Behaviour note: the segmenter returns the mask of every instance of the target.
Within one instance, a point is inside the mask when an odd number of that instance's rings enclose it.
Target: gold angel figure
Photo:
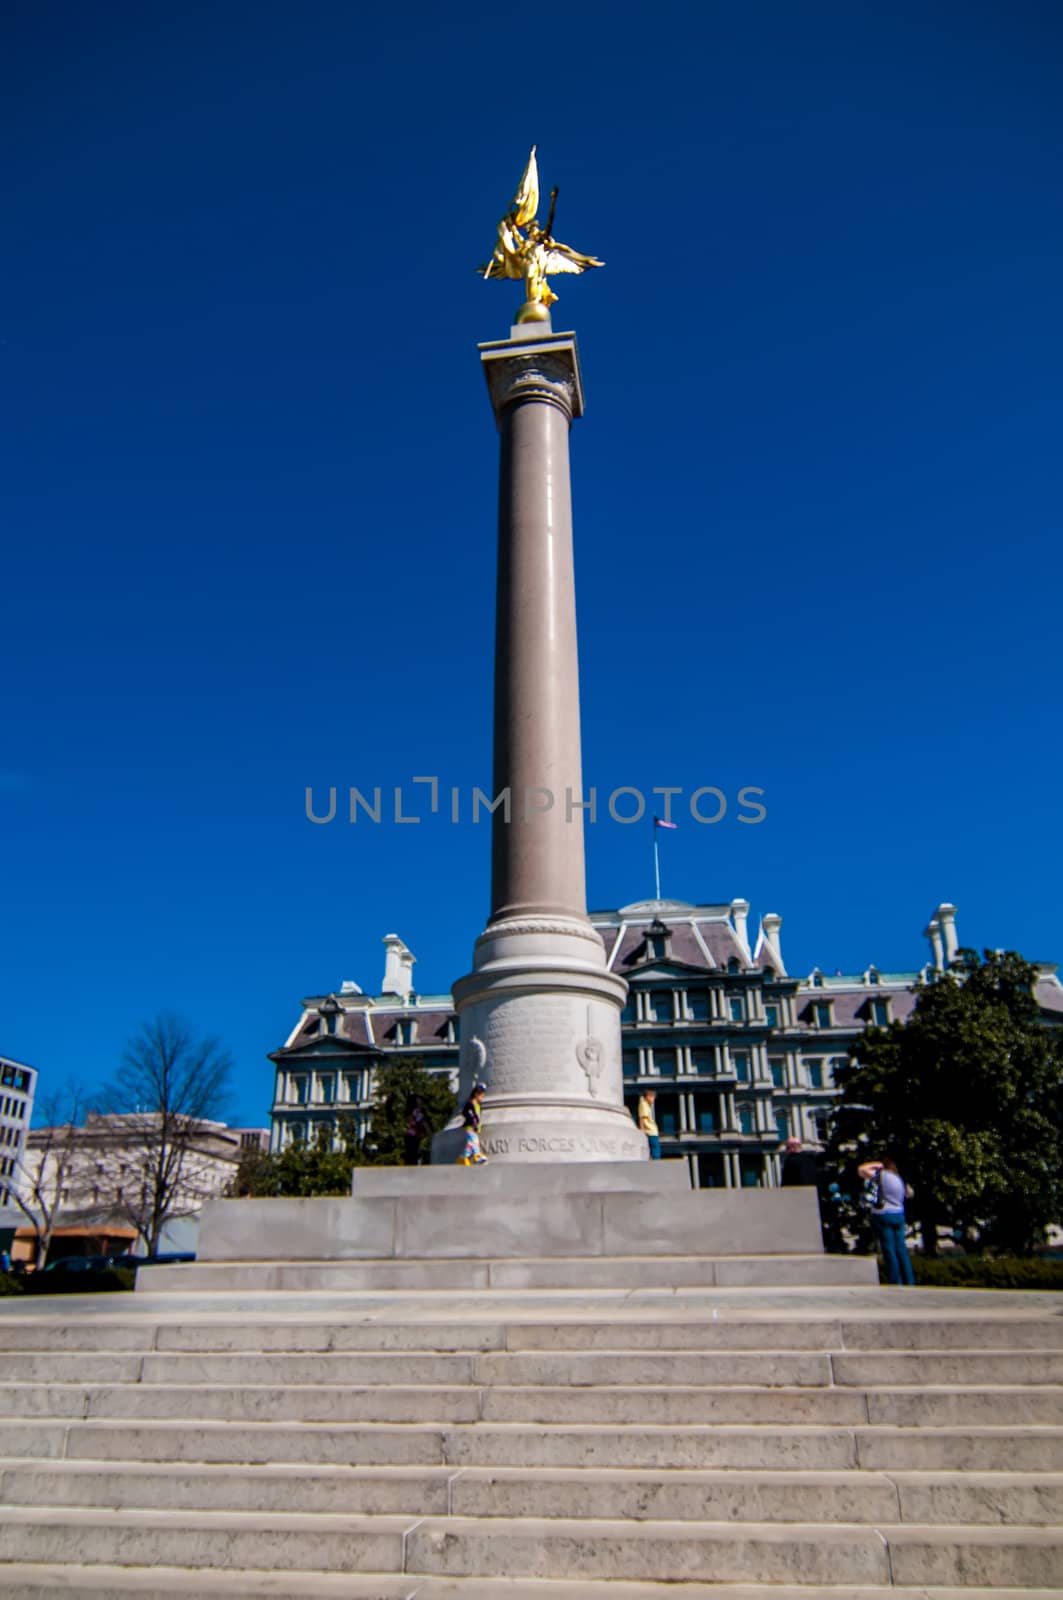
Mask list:
[[[554,240],[552,230],[558,192],[556,187],[552,190],[550,208],[545,227],[540,227],[536,216],[539,205],[539,180],[536,154],[537,146],[533,146],[518,188],[505,215],[498,224],[498,237],[490,262],[478,269],[485,279],[524,279],[526,302],[517,314],[517,321],[547,320],[550,306],[557,300],[547,281],[550,275],[560,273],[582,273],[585,269],[603,266],[602,261]]]

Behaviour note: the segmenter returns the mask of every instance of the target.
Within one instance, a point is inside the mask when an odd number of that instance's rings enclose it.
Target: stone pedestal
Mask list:
[[[473,971],[453,986],[462,1037],[460,1092],[463,1100],[478,1079],[487,1083],[481,1143],[489,1159],[507,1162],[568,1162],[646,1160],[647,1144],[623,1105],[620,1018],[628,986],[607,968],[603,941],[586,916],[577,644],[568,441],[571,421],[582,413],[583,392],[575,339],[541,323],[514,328],[511,339],[479,347],[501,440],[496,638],[491,913],[487,928],[475,944]],[[433,1140],[432,1162],[455,1161],[461,1145],[460,1127],[452,1125]]]

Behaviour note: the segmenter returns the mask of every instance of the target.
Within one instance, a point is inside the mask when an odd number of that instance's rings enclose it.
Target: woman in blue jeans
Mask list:
[[[896,1163],[889,1155],[881,1161],[870,1161],[860,1166],[857,1171],[862,1179],[877,1181],[877,1198],[872,1210],[872,1221],[882,1255],[887,1284],[913,1286],[916,1280],[906,1243],[906,1225],[905,1210],[906,1184],[898,1171]]]

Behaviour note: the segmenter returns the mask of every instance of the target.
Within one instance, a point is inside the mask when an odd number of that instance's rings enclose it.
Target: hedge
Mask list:
[[[1046,1258],[951,1256],[932,1258],[913,1253],[912,1258],[917,1286],[940,1287],[1063,1291],[1063,1260]]]

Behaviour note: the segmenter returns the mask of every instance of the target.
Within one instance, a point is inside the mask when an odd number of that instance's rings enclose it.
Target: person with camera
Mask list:
[[[858,1166],[858,1174],[871,1188],[871,1220],[882,1255],[887,1283],[894,1285],[915,1286],[915,1277],[906,1242],[905,1204],[907,1187],[894,1159],[888,1153],[881,1161],[873,1160]]]

